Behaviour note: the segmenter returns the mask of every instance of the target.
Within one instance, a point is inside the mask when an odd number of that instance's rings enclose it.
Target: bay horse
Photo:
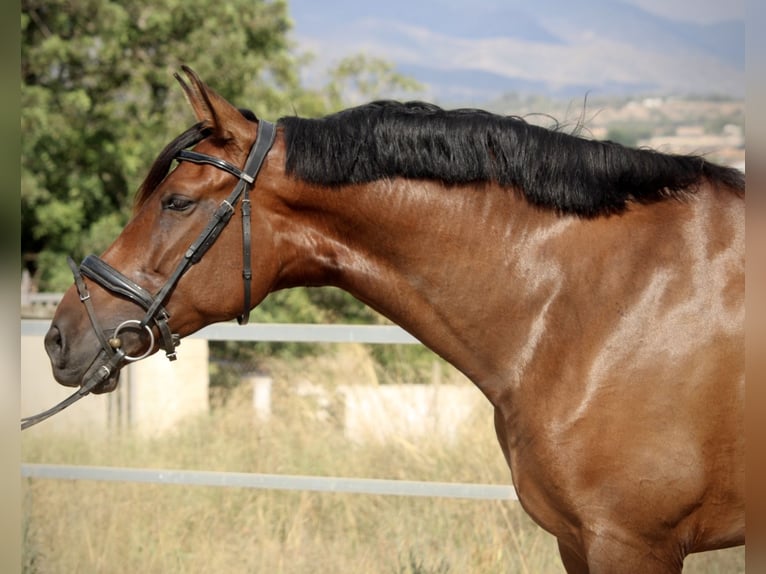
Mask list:
[[[493,405],[496,432],[522,506],[537,523],[556,537],[567,573],[678,573],[686,554],[744,544],[744,176],[697,156],[677,156],[585,139],[477,110],[446,110],[421,102],[375,102],[317,119],[282,118],[274,125],[232,105],[184,67],[185,79],[176,74],[198,122],[160,152],[138,192],[133,217],[102,257],[90,256],[72,267],[76,282],[64,295],[44,341],[57,381],[106,393],[116,387],[121,366],[163,348],[172,360],[178,340],[209,324],[246,316],[269,292],[290,287],[331,285],[343,289],[404,328],[470,378]]]

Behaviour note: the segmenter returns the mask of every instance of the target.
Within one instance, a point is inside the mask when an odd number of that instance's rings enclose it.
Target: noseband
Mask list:
[[[22,419],[22,429],[48,418],[87,394],[98,384],[108,379],[112,372],[129,362],[139,360],[149,355],[154,347],[155,339],[151,326],[156,326],[160,335],[160,344],[169,360],[176,360],[176,348],[180,343],[180,336],[172,332],[168,324],[169,314],[163,306],[170,293],[187,270],[199,261],[216,240],[232,216],[241,196],[242,202],[244,312],[236,318],[241,325],[248,322],[251,300],[251,210],[249,194],[265,158],[273,144],[277,132],[273,123],[260,120],[257,136],[242,170],[227,161],[194,151],[182,150],[177,153],[176,160],[211,165],[237,177],[238,181],[231,193],[218,207],[205,228],[186,251],[182,259],[159,291],[154,295],[96,256],[88,255],[78,267],[72,259],[68,259],[81,302],[85,305],[90,321],[101,346],[109,360],[75,393],[48,411]],[[145,309],[146,313],[141,320],[126,320],[116,327],[109,338],[97,319],[83,276],[87,277],[113,293],[123,296]],[[121,332],[130,328],[149,333],[149,345],[142,354],[130,356],[122,350]]]

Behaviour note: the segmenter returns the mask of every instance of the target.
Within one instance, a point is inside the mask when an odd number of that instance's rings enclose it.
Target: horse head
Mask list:
[[[137,195],[133,216],[122,232],[100,257],[89,256],[78,266],[70,261],[76,283],[64,294],[44,341],[57,382],[67,386],[80,386],[97,375],[101,377],[93,392],[109,392],[117,386],[120,368],[128,361],[144,357],[162,348],[172,360],[179,339],[211,323],[249,315],[249,310],[270,291],[280,264],[270,243],[274,235],[274,222],[269,220],[269,209],[259,209],[257,205],[269,201],[268,196],[253,197],[254,209],[250,208],[249,191],[262,164],[268,172],[265,158],[273,142],[275,127],[232,105],[202,82],[191,69],[184,67],[189,83],[176,75],[199,122],[169,144],[156,160]],[[256,238],[258,254],[250,254],[250,237]],[[268,173],[262,173],[258,181],[270,179]]]

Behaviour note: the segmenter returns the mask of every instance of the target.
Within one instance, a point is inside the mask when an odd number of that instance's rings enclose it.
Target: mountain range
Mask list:
[[[291,0],[290,7],[295,26],[293,36],[299,50],[312,53],[316,58],[307,75],[309,81],[320,79],[324,70],[348,55],[363,53],[395,63],[397,70],[426,84],[428,96],[443,102],[486,101],[510,92],[539,93],[555,96],[662,94],[744,97],[745,73],[745,21],[739,17],[707,24],[667,18],[620,0],[470,0],[393,0],[371,3],[354,0]]]

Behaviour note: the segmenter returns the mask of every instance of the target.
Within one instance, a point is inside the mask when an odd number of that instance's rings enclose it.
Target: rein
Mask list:
[[[239,324],[246,324],[249,318],[252,274],[251,257],[251,210],[249,192],[275,139],[276,129],[273,123],[260,120],[257,136],[242,170],[225,160],[193,151],[183,150],[176,155],[176,160],[210,165],[234,175],[238,181],[231,193],[218,207],[205,228],[187,250],[181,260],[160,290],[154,295],[96,256],[88,255],[78,267],[72,259],[68,259],[80,300],[84,304],[92,326],[102,348],[109,360],[98,368],[95,374],[74,393],[50,409],[36,415],[23,418],[21,422],[22,430],[54,415],[86,395],[124,365],[145,358],[153,351],[155,339],[150,323],[157,327],[161,340],[159,344],[170,361],[177,360],[176,348],[180,343],[180,336],[172,331],[168,324],[169,314],[163,306],[170,293],[187,270],[199,261],[216,240],[232,216],[241,197],[242,201],[244,312],[236,318]],[[119,324],[108,339],[105,330],[101,328],[91,301],[83,276],[87,277],[109,291],[126,297],[147,311],[141,320],[130,319]],[[119,333],[131,326],[147,332],[151,341],[143,354],[132,356],[124,353]]]

